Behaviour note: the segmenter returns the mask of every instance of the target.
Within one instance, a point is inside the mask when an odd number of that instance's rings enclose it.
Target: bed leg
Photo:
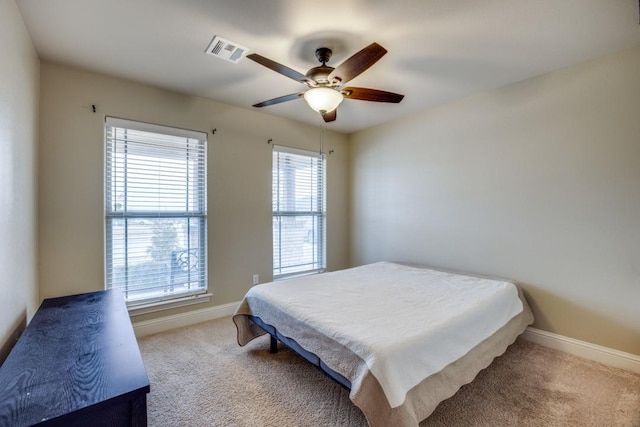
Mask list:
[[[272,335],[270,335],[270,351],[269,349],[270,354],[275,354],[278,352],[277,343],[277,339]]]

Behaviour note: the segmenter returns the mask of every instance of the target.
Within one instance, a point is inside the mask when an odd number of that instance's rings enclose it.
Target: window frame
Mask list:
[[[282,239],[277,240],[281,243],[276,245],[276,236],[272,234],[272,244],[273,248],[272,265],[273,281],[294,277],[322,273],[326,270],[326,224],[327,220],[326,203],[326,181],[327,159],[325,153],[279,145],[273,145],[272,162],[272,232],[275,233],[276,228],[281,231],[282,227],[276,227],[276,222],[276,218],[312,217],[317,223],[318,230],[313,235],[313,241],[319,241],[313,255],[316,260],[310,263],[314,268],[282,273],[286,269],[290,269],[296,266],[283,266],[282,258]],[[284,210],[276,209],[276,205],[280,206],[280,203],[276,203],[277,198],[279,202],[280,191],[276,196],[276,189],[280,190],[280,183],[273,182],[275,175],[279,181],[280,173],[276,174],[276,157],[279,153],[302,156],[317,160],[321,164],[317,168],[315,182],[317,186],[317,194],[315,194],[318,208],[309,210]],[[276,258],[280,261],[277,267]]]
[[[207,162],[208,136],[206,132],[194,131],[167,126],[107,116],[104,127],[104,211],[105,289],[117,287],[123,289],[123,294],[128,308],[140,314],[166,308],[176,307],[209,300],[211,295],[208,291],[208,267],[207,228],[208,224],[207,205]],[[121,211],[113,210],[113,192],[117,191],[113,176],[113,169],[109,167],[117,151],[109,146],[115,142],[109,136],[109,128],[136,131],[149,132],[174,138],[186,138],[185,158],[189,157],[191,150],[198,156],[193,182],[199,189],[194,191],[197,209],[189,209],[188,197],[184,200],[188,203],[183,210],[149,210],[145,209],[129,210],[126,205],[128,198],[125,193],[129,191],[128,184],[124,184],[124,200],[125,208]],[[187,252],[187,263],[191,264],[191,221],[196,220],[198,229],[197,236],[196,261],[199,265],[194,273],[189,266],[186,274],[189,282],[188,290],[175,293],[164,292],[160,295],[129,300],[128,295],[129,278],[127,273],[126,285],[113,284],[114,253],[113,224],[116,220],[125,220],[125,272],[129,269],[128,241],[129,237],[128,221],[161,220],[163,219],[186,220],[188,247],[184,250],[173,250],[169,268],[172,275],[174,253]],[[129,179],[127,168],[129,163],[128,158],[124,163],[124,182]],[[192,274],[196,276],[198,285],[191,291]],[[186,178],[187,185],[186,195],[189,191],[188,186],[193,181]],[[193,149],[188,148],[192,139],[196,145]],[[133,139],[131,145],[141,144]],[[159,293],[163,289],[159,286],[155,292]],[[155,146],[156,154],[161,150]]]

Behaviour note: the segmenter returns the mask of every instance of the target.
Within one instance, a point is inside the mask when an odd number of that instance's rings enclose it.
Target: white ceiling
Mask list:
[[[255,52],[302,72],[318,64],[313,54],[323,39],[336,51],[329,65],[335,65],[375,40],[389,51],[380,61],[348,84],[354,86],[367,87],[406,94],[401,104],[384,104],[346,99],[339,108],[337,121],[323,126],[341,132],[350,133],[479,92],[498,87],[616,51],[640,45],[639,0],[326,0],[320,1],[282,0],[16,0],[40,58],[129,79],[250,109],[252,104],[301,90],[306,87],[245,58],[236,65],[203,53],[215,34],[245,46]],[[323,124],[322,118],[300,100],[262,108],[262,112],[318,125]]]

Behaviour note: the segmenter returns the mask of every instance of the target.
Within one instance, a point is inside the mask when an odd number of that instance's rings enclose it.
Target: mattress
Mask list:
[[[253,319],[258,318],[281,336],[291,339],[307,352],[315,355],[325,366],[350,381],[350,399],[362,409],[370,425],[415,425],[430,414],[440,401],[451,396],[460,386],[471,381],[477,373],[505,350],[533,319],[525,298],[513,283],[385,262],[381,262],[345,270],[255,286],[245,296],[233,318],[238,330],[238,343],[243,345],[266,332]],[[446,384],[440,379],[444,374],[451,380]]]

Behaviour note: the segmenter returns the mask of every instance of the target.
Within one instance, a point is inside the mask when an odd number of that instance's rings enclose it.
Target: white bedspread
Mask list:
[[[363,359],[380,384],[392,409],[402,404],[409,390],[424,379],[460,358],[485,339],[494,333],[524,309],[515,285],[507,282],[464,276],[385,262],[380,262],[342,271],[254,286],[247,294],[247,298],[257,297],[287,308],[288,313],[348,348]],[[262,318],[267,324],[270,318]]]

